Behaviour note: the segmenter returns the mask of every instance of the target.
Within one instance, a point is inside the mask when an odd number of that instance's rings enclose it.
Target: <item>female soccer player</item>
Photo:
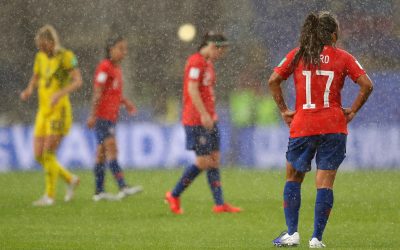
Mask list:
[[[122,92],[123,88],[122,73],[120,65],[127,53],[127,42],[122,36],[119,36],[108,39],[106,46],[106,58],[99,63],[96,70],[94,78],[94,91],[91,112],[87,121],[88,128],[94,128],[97,141],[97,147],[96,162],[94,170],[95,180],[95,194],[92,199],[95,201],[104,200],[121,199],[128,195],[132,195],[142,191],[142,187],[138,186],[134,187],[130,187],[126,184],[122,170],[117,160],[117,145],[115,135],[115,128],[119,113],[120,105],[124,105],[130,115],[132,115],[136,112],[136,108],[133,103],[123,96]],[[111,169],[120,190],[116,198],[106,192],[104,188],[105,168],[106,164]]]
[[[44,25],[37,33],[35,39],[36,45],[39,51],[36,55],[34,63],[33,74],[27,88],[20,94],[20,98],[25,101],[32,95],[34,88],[38,87],[38,98],[39,102],[34,129],[34,154],[37,161],[41,164],[45,171],[46,188],[44,196],[32,204],[36,206],[46,206],[53,205],[55,200],[56,188],[57,181],[59,174],[68,184],[68,188],[64,200],[68,202],[73,198],[75,188],[79,183],[79,178],[73,175],[60,164],[57,159],[56,152],[64,136],[67,135],[72,123],[72,115],[71,106],[69,98],[70,93],[80,88],[82,84],[82,80],[80,72],[77,66],[77,60],[73,52],[63,48],[59,42],[58,36],[54,28],[49,25]]]
[[[194,151],[196,155],[196,159],[195,164],[188,166],[173,190],[165,194],[165,199],[169,204],[171,211],[176,214],[182,214],[183,210],[180,206],[180,195],[201,172],[202,170],[206,170],[208,180],[215,202],[213,209],[214,213],[229,212],[238,212],[242,210],[232,206],[224,202],[221,185],[219,168],[220,160],[219,146],[220,138],[217,123],[217,115],[215,111],[215,103],[214,88],[216,81],[213,62],[222,57],[228,44],[226,38],[222,35],[209,32],[204,38],[199,48],[198,52],[190,56],[187,60],[184,73],[183,96],[183,118],[182,122],[184,126],[186,134],[186,148]]]
[[[274,70],[269,80],[269,85],[276,103],[280,110],[283,119],[290,128],[290,136],[286,156],[287,160],[286,169],[286,183],[284,189],[284,213],[288,229],[272,242],[277,246],[297,246],[300,241],[298,230],[298,220],[301,198],[301,185],[306,173],[311,170],[311,161],[316,156],[316,184],[317,192],[315,206],[314,231],[309,244],[309,248],[320,248],[325,247],[322,241],[322,236],[331,210],[333,206],[333,186],[337,170],[345,157],[346,149],[347,125],[355,116],[367,100],[373,89],[373,84],[362,67],[352,55],[345,51],[335,47],[338,37],[339,28],[336,18],[328,12],[322,12],[318,14],[311,13],[307,17],[302,28],[299,47],[291,51]],[[342,108],[341,99],[341,93],[346,75],[350,77],[360,88],[358,95],[350,108]],[[280,84],[292,74],[293,75],[296,92],[296,110],[292,111],[288,109],[282,94]]]

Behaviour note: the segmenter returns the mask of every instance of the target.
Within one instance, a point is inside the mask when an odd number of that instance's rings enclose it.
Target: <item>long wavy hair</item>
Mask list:
[[[52,25],[46,24],[38,30],[36,34],[35,39],[36,44],[38,44],[40,39],[42,39],[53,42],[55,47],[55,52],[58,52],[62,47],[60,43],[59,37],[55,29]]]
[[[311,65],[320,65],[320,60],[319,58],[325,44],[326,45],[333,45],[333,39],[332,34],[335,33],[338,39],[338,29],[339,25],[337,20],[335,16],[328,12],[324,11],[317,14],[311,13],[307,16],[303,24],[299,40],[299,49],[296,54],[292,63],[292,67],[296,67],[301,59],[302,59],[305,66],[307,67]]]

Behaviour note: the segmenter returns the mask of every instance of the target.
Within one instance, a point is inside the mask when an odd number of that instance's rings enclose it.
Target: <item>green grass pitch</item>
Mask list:
[[[284,182],[284,171],[245,170],[237,168],[223,168],[222,175],[225,200],[244,209],[241,214],[215,214],[211,213],[212,199],[204,174],[198,177],[190,188],[182,195],[182,205],[185,211],[184,215],[179,216],[171,214],[163,199],[165,191],[172,188],[181,173],[180,169],[170,170],[126,171],[126,177],[130,184],[141,184],[144,188],[144,192],[119,202],[93,202],[91,198],[93,190],[93,180],[92,173],[88,171],[77,172],[81,178],[81,184],[73,201],[67,204],[63,202],[64,184],[60,180],[56,204],[52,207],[39,208],[31,206],[31,202],[42,194],[44,183],[42,171],[0,173],[0,249],[173,249],[272,249],[271,240],[285,228],[282,206],[282,193]],[[329,249],[400,249],[400,171],[359,171],[357,172],[339,172],[335,185],[335,203],[324,236],[324,242]],[[307,177],[303,185],[299,229],[301,240],[300,249],[307,249],[313,226],[313,209],[315,197],[314,179],[315,173],[311,172]],[[109,191],[117,192],[109,172],[106,186]]]

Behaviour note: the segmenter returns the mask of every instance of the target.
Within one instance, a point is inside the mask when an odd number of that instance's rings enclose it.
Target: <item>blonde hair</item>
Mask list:
[[[39,40],[45,39],[45,40],[53,42],[55,46],[54,48],[57,53],[62,47],[59,40],[59,37],[56,30],[55,29],[52,25],[46,24],[37,31],[35,38],[35,43],[38,44]]]

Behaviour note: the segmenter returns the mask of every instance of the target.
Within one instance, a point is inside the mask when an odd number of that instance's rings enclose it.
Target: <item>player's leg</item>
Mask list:
[[[103,144],[98,144],[97,146],[96,153],[96,157],[94,169],[95,185],[95,195],[100,193],[105,192],[104,184],[105,178],[105,163],[106,159],[105,152],[105,148]]]
[[[287,230],[277,237],[272,243],[276,246],[289,246],[298,245],[300,241],[300,237],[298,233],[298,228],[299,214],[301,203],[301,185],[307,172],[311,170],[311,162],[315,154],[316,146],[315,138],[311,137],[303,137],[299,138],[289,138],[288,149],[286,156],[287,160],[286,167],[286,181],[283,194],[283,204],[286,224],[287,226]]]
[[[45,161],[48,168],[51,173],[50,177],[51,179],[51,185],[56,184],[59,176],[63,178],[68,185],[64,199],[66,202],[70,201],[73,197],[75,188],[78,186],[80,181],[78,177],[74,175],[60,164],[57,158],[56,153],[65,135],[67,135],[69,131],[72,124],[72,115],[69,107],[64,107],[57,111],[53,113],[46,124],[46,137],[44,153],[45,157]]]
[[[118,152],[116,140],[114,135],[109,135],[104,141],[105,153],[107,161],[107,164],[111,171],[117,183],[120,190],[120,191],[117,196],[118,199],[121,199],[129,195],[137,194],[143,190],[144,189],[140,186],[128,186],[125,180],[124,173],[118,162],[117,158]]]
[[[110,129],[107,122],[103,120],[97,120],[94,128],[96,141],[97,145],[96,152],[96,157],[94,169],[95,185],[95,194],[93,198],[95,200],[101,200],[95,195],[105,192],[104,187],[105,174],[106,162],[106,153],[104,144],[104,140],[110,135],[109,129]],[[113,133],[114,128],[112,128]]]
[[[165,199],[169,204],[171,211],[176,214],[181,214],[183,211],[180,206],[180,202],[179,197],[190,185],[199,174],[211,164],[211,157],[207,153],[203,151],[203,147],[201,145],[205,143],[205,139],[202,134],[204,129],[200,126],[185,126],[186,140],[186,148],[195,152],[196,156],[195,163],[187,166],[184,170],[181,176],[172,191],[168,191],[165,196]]]
[[[108,165],[120,189],[124,188],[126,185],[124,176],[123,171],[118,162],[117,157],[118,152],[117,149],[117,145],[115,137],[110,135],[104,141],[105,153],[107,161],[107,165]]]
[[[220,162],[220,137],[219,130],[217,124],[215,124],[212,130],[207,131],[209,137],[207,146],[210,152],[211,160],[209,167],[207,170],[207,177],[208,181],[214,200],[215,204],[212,210],[216,213],[231,212],[240,212],[241,210],[240,208],[232,206],[224,201],[221,181],[220,168],[219,170]]]
[[[45,140],[43,152],[43,159],[46,172],[46,192],[47,196],[53,199],[55,198],[56,191],[56,187],[59,173],[60,173],[60,169],[57,162],[55,152],[60,142],[60,136],[49,135],[45,137]],[[72,179],[72,175],[68,177]]]
[[[44,153],[45,137],[41,136],[34,136],[34,143],[33,141],[34,148],[34,152],[35,158],[40,164],[43,168],[45,175],[45,188],[44,195],[39,199],[33,202],[34,207],[35,206],[48,206],[54,204],[54,195],[51,190],[53,188],[49,186],[51,174],[50,173],[46,167]]]
[[[39,199],[33,202],[33,206],[46,206],[54,204],[54,197],[50,197],[49,195],[52,195],[48,184],[50,181],[50,174],[45,163],[45,156],[44,158],[45,147],[46,129],[44,117],[39,111],[36,116],[34,128],[34,138],[33,143],[35,159],[38,161],[43,168],[45,175],[45,188],[44,195]]]
[[[342,134],[330,134],[321,136],[321,141],[317,151],[316,163],[318,168],[316,176],[316,184],[317,192],[315,205],[314,226],[314,231],[310,243],[310,247],[316,248],[325,246],[322,242],[322,237],[334,202],[333,187],[337,171],[337,170],[345,157],[346,149],[346,135]]]

